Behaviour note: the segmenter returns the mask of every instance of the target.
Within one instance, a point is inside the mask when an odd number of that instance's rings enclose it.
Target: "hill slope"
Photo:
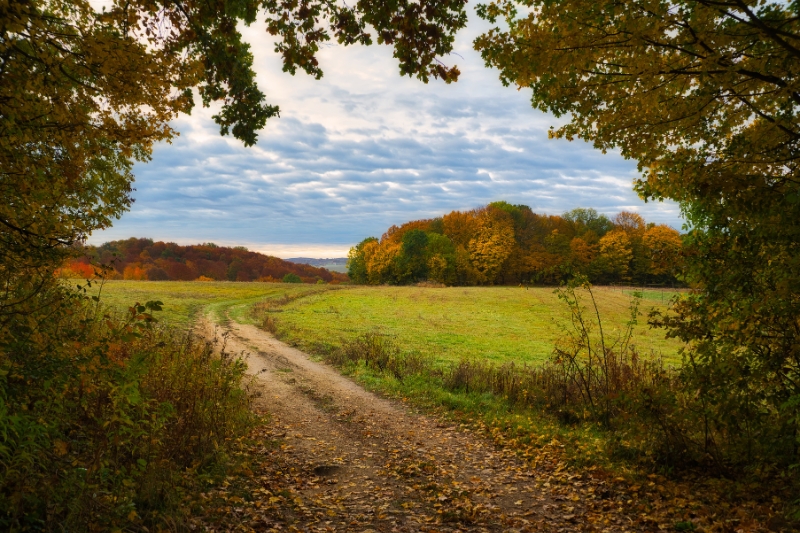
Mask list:
[[[243,247],[226,247],[208,243],[184,246],[145,238],[132,238],[125,240],[113,241],[97,246],[82,247],[83,256],[73,260],[60,270],[60,275],[67,277],[91,277],[93,273],[92,263],[112,266],[111,277],[119,279],[148,280],[164,280],[279,281],[289,274],[295,274],[302,282],[312,283],[321,280],[328,282],[348,281],[346,275],[310,265],[295,263],[249,250]]]

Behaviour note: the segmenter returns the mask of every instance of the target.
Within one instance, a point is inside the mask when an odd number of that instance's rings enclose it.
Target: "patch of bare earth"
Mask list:
[[[255,444],[247,451],[254,458],[243,474],[203,494],[205,509],[217,518],[194,525],[208,529],[254,531],[454,532],[459,531],[523,532],[528,531],[643,531],[674,530],[675,523],[699,519],[690,508],[666,508],[674,499],[653,482],[644,487],[627,487],[608,479],[599,471],[573,472],[559,460],[559,454],[543,452],[532,461],[522,461],[512,450],[499,448],[494,443],[464,428],[415,412],[405,405],[376,396],[328,366],[311,360],[308,355],[283,343],[254,326],[231,323],[227,327],[227,351],[244,352],[258,392],[257,407],[270,415],[269,423],[255,432]],[[734,512],[726,519],[734,532],[759,530]],[[198,325],[209,339],[215,335],[216,326],[207,320]]]

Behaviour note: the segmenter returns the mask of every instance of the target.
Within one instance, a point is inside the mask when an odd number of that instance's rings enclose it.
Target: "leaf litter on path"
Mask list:
[[[242,446],[242,468],[202,494],[194,506],[200,510],[192,527],[211,531],[394,532],[531,532],[718,531],[731,532],[768,531],[754,520],[752,509],[701,504],[686,487],[654,476],[638,486],[593,467],[577,471],[566,464],[558,442],[519,453],[518,447],[499,447],[495,440],[452,422],[416,412],[367,391],[333,369],[284,344],[253,326],[231,323],[227,344],[229,350],[251,352],[247,360],[259,396],[257,408],[269,414],[269,423],[257,428]],[[213,335],[210,322],[203,325],[206,336]]]

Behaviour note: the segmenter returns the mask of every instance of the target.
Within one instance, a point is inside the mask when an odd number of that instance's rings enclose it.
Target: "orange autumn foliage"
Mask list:
[[[288,274],[295,274],[307,283],[316,283],[319,279],[327,283],[349,281],[346,275],[310,265],[295,263],[249,250],[243,247],[226,247],[208,243],[186,246],[147,239],[130,238],[126,240],[109,242],[99,246],[86,246],[81,249],[85,257],[74,259],[63,267],[64,272],[76,269],[94,268],[88,263],[110,265],[111,269],[106,276],[132,280],[175,280],[188,281],[195,280],[238,281],[267,281],[280,280]]]
[[[464,285],[536,283],[556,284],[578,273],[588,276],[593,282],[678,283],[676,276],[681,263],[682,237],[675,229],[662,225],[648,224],[640,214],[622,211],[611,219],[591,209],[575,209],[561,216],[535,214],[528,206],[494,202],[484,207],[464,212],[454,211],[439,218],[419,220],[391,226],[380,239],[367,238],[350,250],[348,268],[351,279],[357,283],[378,284],[399,284],[432,280],[442,283]]]

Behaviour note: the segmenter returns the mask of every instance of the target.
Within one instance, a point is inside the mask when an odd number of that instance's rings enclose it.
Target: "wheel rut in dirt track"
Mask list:
[[[308,473],[310,480],[301,484],[298,493],[305,513],[290,516],[283,525],[297,531],[605,531],[644,530],[640,521],[634,529],[630,520],[616,511],[616,499],[603,481],[568,473],[558,460],[543,460],[534,465],[517,458],[511,450],[499,448],[485,438],[441,420],[414,412],[404,405],[374,395],[326,365],[311,360],[308,355],[281,342],[257,327],[231,322],[218,328],[207,318],[198,325],[206,339],[220,333],[226,334],[226,350],[247,353],[247,363],[259,396],[256,407],[270,413],[270,436],[283,442],[280,459],[295,470]],[[605,498],[608,504],[596,505]]]

